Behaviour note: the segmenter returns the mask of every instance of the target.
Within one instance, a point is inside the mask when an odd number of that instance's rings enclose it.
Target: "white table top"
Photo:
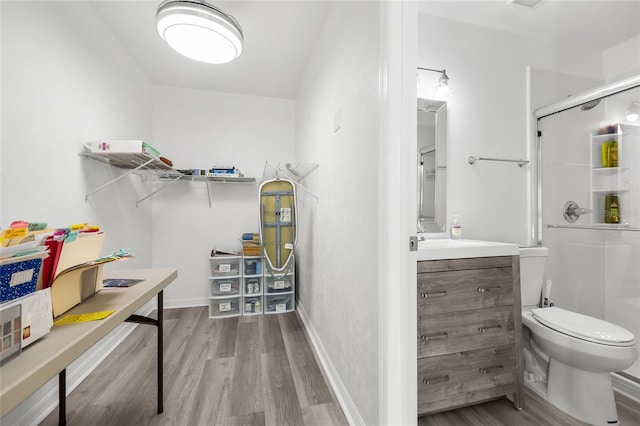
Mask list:
[[[110,288],[102,290],[62,315],[89,313],[108,310],[116,310],[112,314],[101,320],[68,325],[54,326],[48,335],[24,349],[20,355],[6,363],[0,369],[0,417],[7,413],[65,368],[161,291],[178,276],[174,268],[159,268],[121,271],[105,271],[104,278],[140,278],[145,280],[128,288]]]

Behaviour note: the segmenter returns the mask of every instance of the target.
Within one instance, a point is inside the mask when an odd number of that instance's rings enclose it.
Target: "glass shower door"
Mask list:
[[[541,243],[550,249],[545,278],[552,281],[551,298],[557,306],[605,320],[623,327],[632,332],[640,342],[640,122],[626,122],[626,113],[629,106],[640,101],[640,88],[635,88],[541,118],[538,122],[540,150],[540,193],[539,222]],[[640,384],[640,360],[623,373]]]

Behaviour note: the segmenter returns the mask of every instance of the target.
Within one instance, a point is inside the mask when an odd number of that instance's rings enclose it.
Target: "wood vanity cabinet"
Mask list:
[[[522,409],[524,401],[519,259],[518,255],[493,257],[418,261],[417,299],[418,343],[418,415],[447,410],[505,396],[510,397],[516,409]]]

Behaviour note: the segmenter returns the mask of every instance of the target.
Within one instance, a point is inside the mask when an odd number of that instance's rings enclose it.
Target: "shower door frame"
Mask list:
[[[540,127],[540,123],[543,118],[577,107],[589,102],[603,99],[630,90],[640,87],[640,75],[629,78],[580,93],[564,100],[535,109],[532,114],[536,121],[534,132],[536,167],[534,168],[536,175],[532,180],[535,186],[532,190],[534,194],[532,207],[533,215],[537,218],[533,222],[533,239],[534,245],[543,246],[542,195],[542,135]],[[615,389],[625,391],[627,395],[637,393],[637,388],[640,384],[640,380],[636,377],[622,372],[612,373],[612,381]],[[605,229],[601,227],[590,225],[583,226],[565,226],[576,229]],[[640,228],[628,228],[623,231],[640,231]],[[633,382],[635,385],[628,384]]]
[[[536,183],[533,189],[534,195],[533,212],[536,217],[533,225],[534,241],[534,245],[543,246],[542,229],[543,229],[542,218],[542,184],[541,180],[542,172],[542,155],[540,121],[544,118],[562,112],[589,102],[606,98],[610,96],[640,87],[640,74],[626,79],[583,92],[561,101],[537,108],[532,112],[536,122],[535,135],[534,139],[536,144],[535,147],[536,165],[535,170],[536,176],[532,181]],[[594,229],[592,225],[587,229]]]

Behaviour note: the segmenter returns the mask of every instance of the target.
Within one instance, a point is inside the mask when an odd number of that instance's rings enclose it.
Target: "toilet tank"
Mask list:
[[[522,298],[521,303],[523,307],[528,306],[538,305],[540,301],[543,283],[546,260],[548,255],[548,248],[544,247],[523,247],[519,248],[520,264],[521,296]]]

